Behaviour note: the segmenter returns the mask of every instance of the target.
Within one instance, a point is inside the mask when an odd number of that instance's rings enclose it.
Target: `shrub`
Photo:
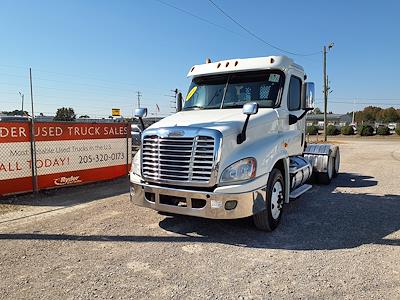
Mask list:
[[[397,127],[395,130],[395,131],[400,137],[400,127]]]
[[[354,128],[351,126],[346,125],[348,126],[343,126],[341,129],[341,134],[344,135],[354,135]]]
[[[358,134],[362,136],[370,136],[374,135],[374,128],[372,126],[368,125],[361,125],[357,127]]]
[[[376,133],[379,135],[390,135],[390,129],[386,126],[381,126],[377,128]]]
[[[309,126],[307,128],[307,134],[312,135],[317,135],[318,133],[318,127],[313,125]]]
[[[328,125],[327,128],[327,135],[331,135],[330,136],[334,135],[338,135],[340,132],[338,128],[336,126],[332,125]]]

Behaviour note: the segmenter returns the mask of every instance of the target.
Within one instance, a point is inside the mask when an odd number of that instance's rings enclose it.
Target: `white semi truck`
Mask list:
[[[314,107],[314,84],[306,81],[306,76],[302,67],[286,56],[269,56],[255,58],[227,60],[193,66],[187,75],[192,79],[182,110],[154,124],[142,132],[142,147],[134,157],[130,174],[131,190],[131,201],[138,205],[164,212],[214,219],[233,219],[253,216],[254,223],[257,228],[268,231],[274,230],[280,222],[284,206],[292,199],[300,196],[312,187],[308,182],[312,175],[320,183],[327,184],[339,173],[340,155],[338,146],[323,144],[307,144],[305,133],[305,114]],[[141,108],[134,113],[140,119],[146,116],[148,110]]]

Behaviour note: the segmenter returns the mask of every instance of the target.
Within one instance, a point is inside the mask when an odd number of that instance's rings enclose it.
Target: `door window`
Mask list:
[[[290,83],[289,82],[288,102],[288,109],[291,111],[300,109],[301,99],[301,79],[297,77],[293,76],[291,76]]]

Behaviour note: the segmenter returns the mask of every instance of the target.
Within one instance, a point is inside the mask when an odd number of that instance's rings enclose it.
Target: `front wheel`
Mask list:
[[[268,179],[267,187],[266,204],[266,209],[260,212],[253,216],[254,223],[257,228],[266,231],[272,231],[278,227],[281,217],[283,209],[284,198],[285,194],[285,187],[284,180],[282,174],[280,170],[274,168],[271,172]]]

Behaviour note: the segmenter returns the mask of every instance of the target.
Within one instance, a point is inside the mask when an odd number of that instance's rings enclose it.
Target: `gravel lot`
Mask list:
[[[329,186],[315,186],[310,192],[286,206],[282,223],[274,233],[266,233],[255,230],[249,220],[216,221],[180,216],[168,216],[129,204],[127,179],[42,194],[34,198],[26,196],[18,199],[13,211],[7,204],[7,211],[0,215],[0,299],[75,299],[164,298],[185,299],[189,298],[290,299],[400,299],[400,142],[396,140],[365,140],[345,139],[341,141],[342,167],[340,176]],[[7,199],[0,203],[9,203]]]

